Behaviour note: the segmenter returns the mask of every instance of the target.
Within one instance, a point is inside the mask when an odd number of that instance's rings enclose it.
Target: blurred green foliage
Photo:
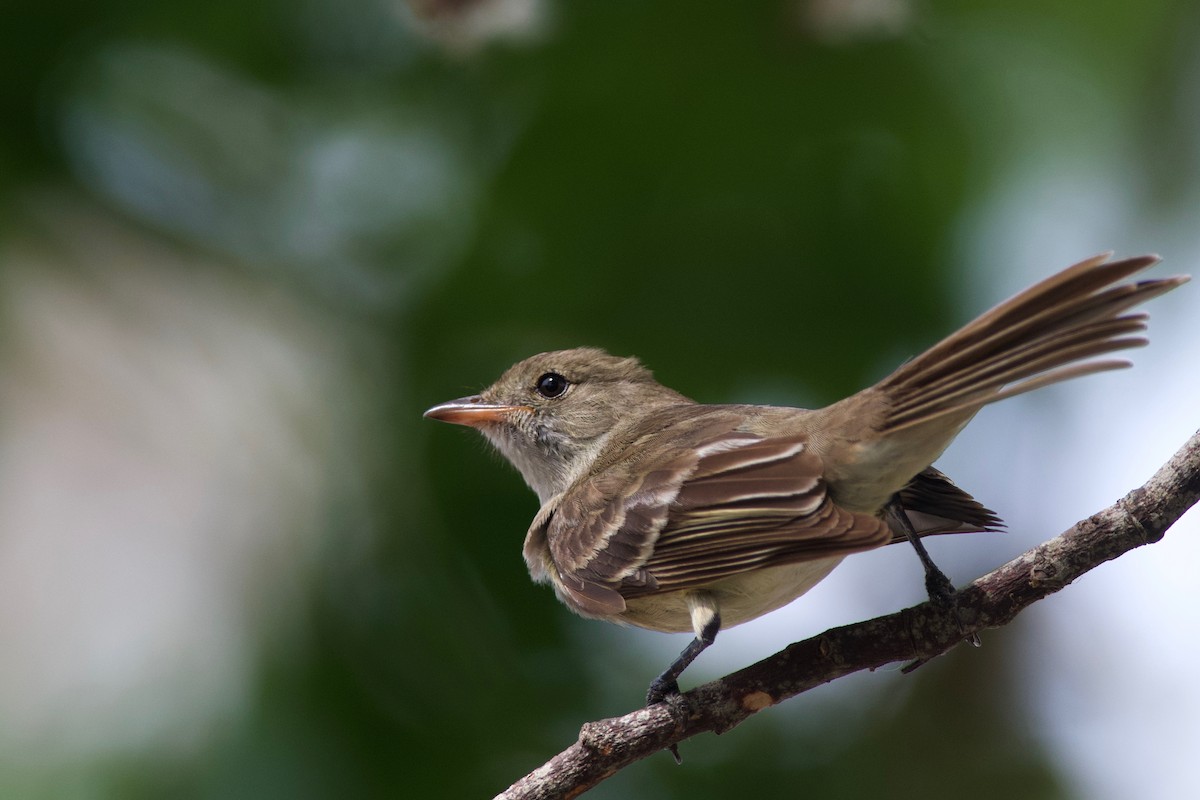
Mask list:
[[[1128,129],[1156,199],[1170,203],[1171,158],[1189,159],[1179,138],[1153,133],[1173,121],[1182,72],[1197,36],[1190,3],[902,3],[899,26],[828,32],[812,21],[817,5],[833,13],[849,3],[758,2],[699,7],[690,3],[585,2],[553,5],[546,28],[527,42],[489,41],[465,52],[422,36],[400,7],[373,2],[238,3],[220,0],[194,6],[125,2],[27,4],[0,26],[0,172],[8,233],[24,231],[26,192],[49,184],[83,196],[165,242],[228,259],[229,268],[303,298],[370,345],[353,368],[372,393],[363,481],[330,506],[320,566],[295,615],[302,637],[261,643],[253,692],[200,751],[174,756],[136,752],[44,772],[0,764],[0,795],[40,797],[481,797],[495,793],[569,743],[580,721],[633,708],[657,666],[638,656],[636,673],[620,675],[615,705],[594,676],[625,661],[587,645],[589,623],[572,618],[526,577],[518,546],[536,505],[517,477],[463,432],[421,424],[422,408],[487,384],[510,362],[536,351],[587,343],[642,357],[663,381],[700,400],[823,403],[859,387],[966,315],[950,306],[962,219],[1012,165],[1014,142],[1028,140],[1020,94],[1054,93],[1056,85],[1020,85],[1026,58],[1060,60]],[[597,797],[780,797],[1059,797],[1064,790],[1045,757],[1011,713],[1002,644],[985,655],[957,653],[907,679],[912,688],[833,747],[819,731],[837,718],[794,729],[780,720],[807,713],[803,698],[725,736],[688,743],[682,769],[664,756],[636,766],[595,792]],[[373,162],[330,178],[302,161],[320,146],[364,130],[421,179],[405,184],[367,181]],[[309,257],[280,220],[293,213],[304,236],[334,218],[341,199],[362,205]],[[246,146],[241,111],[263,113],[263,139]],[[409,133],[420,146],[417,166],[404,160]],[[1078,97],[1050,98],[1068,116]],[[322,190],[329,206],[296,204]],[[105,157],[120,151],[128,159],[105,172]],[[1077,130],[1048,120],[1041,135]],[[127,165],[149,164],[136,184]]]

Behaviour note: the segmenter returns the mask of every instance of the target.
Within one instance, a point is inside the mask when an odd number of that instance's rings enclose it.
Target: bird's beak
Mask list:
[[[424,412],[424,417],[450,423],[477,427],[485,424],[503,422],[512,413],[523,410],[531,410],[529,406],[500,404],[485,402],[479,395],[465,397],[439,404]]]

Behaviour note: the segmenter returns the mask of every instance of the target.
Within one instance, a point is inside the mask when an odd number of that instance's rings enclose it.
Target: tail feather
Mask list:
[[[1159,257],[1150,255],[1108,263],[1111,253],[1104,253],[1071,266],[1049,277],[984,313],[954,334],[923,353],[903,367],[923,368],[945,362],[967,346],[1001,332],[1019,328],[1040,312],[1051,311],[1059,307],[1063,302],[1092,296],[1101,289],[1157,263]]]
[[[923,390],[926,394],[946,395],[971,387],[981,381],[1008,382],[1019,378],[1040,363],[1047,369],[1074,360],[1147,343],[1143,337],[1117,339],[1121,335],[1135,333],[1145,329],[1145,314],[1112,319],[1088,324],[1057,339],[1041,338],[1024,345],[1019,345],[979,363],[925,383]],[[1095,352],[1084,353],[1079,350],[1095,344]]]
[[[1147,339],[1134,335],[1146,329],[1146,314],[1121,314],[1131,307],[1173,289],[1188,279],[1184,277],[1140,281],[1116,286],[1110,285],[1159,261],[1156,256],[1143,256],[1109,263],[1108,253],[1079,263],[1039,283],[994,308],[901,367],[878,385],[892,400],[881,430],[892,432],[951,415],[971,415],[983,405],[1081,375],[1121,368],[1130,365],[1122,360],[1083,361],[1090,358],[1146,344]]]
[[[927,467],[898,492],[898,506],[889,504],[886,518],[893,532],[890,544],[907,541],[902,522],[891,516],[901,510],[908,518],[909,524],[919,536],[954,533],[993,532],[1003,530],[1005,525],[997,515],[955,484],[945,475],[933,467]]]
[[[1145,345],[1149,341],[1141,337],[1126,337],[1099,341],[1082,341],[1074,344],[1064,341],[1042,344],[965,372],[954,381],[951,388],[928,389],[923,387],[917,392],[902,398],[889,415],[886,430],[891,431],[968,408],[974,408],[1047,385],[1083,375],[1129,367],[1130,361],[1111,359],[1081,364],[1075,362],[1114,351]],[[999,388],[1015,381],[1022,381],[1003,389]]]

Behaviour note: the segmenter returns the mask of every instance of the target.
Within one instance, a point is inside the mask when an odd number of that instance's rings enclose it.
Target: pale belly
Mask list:
[[[743,573],[704,587],[704,591],[713,597],[720,613],[722,630],[743,623],[788,604],[805,593],[828,575],[841,562],[842,556],[791,564]],[[690,590],[647,596],[628,600],[626,610],[616,621],[661,632],[693,632],[693,625],[687,597]]]

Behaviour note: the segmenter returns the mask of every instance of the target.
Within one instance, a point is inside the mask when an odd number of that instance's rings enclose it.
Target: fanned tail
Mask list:
[[[899,368],[881,382],[819,412],[814,423],[832,443],[821,451],[832,491],[838,503],[852,510],[879,509],[907,486],[936,460],[978,409],[990,403],[1071,378],[1129,366],[1127,361],[1102,356],[1148,343],[1140,334],[1146,329],[1147,315],[1127,312],[1132,307],[1166,292],[1189,280],[1186,276],[1120,283],[1159,260],[1150,255],[1110,262],[1106,254],[1077,263],[998,305]],[[971,529],[969,518],[913,506],[911,501],[901,507],[961,523],[959,530]],[[918,497],[918,502],[937,507],[930,497]],[[988,528],[990,523],[978,517],[975,528]],[[928,532],[944,526],[934,519]]]
[[[963,424],[983,405],[1074,377],[1130,366],[1122,359],[1085,360],[1145,344],[1148,340],[1139,335],[1146,327],[1147,315],[1140,313],[1124,314],[1125,310],[1175,288],[1189,279],[1185,276],[1112,285],[1158,262],[1158,256],[1149,255],[1109,262],[1110,254],[1102,254],[1074,265],[1024,291],[987,312],[911,361],[907,362],[876,386],[890,397],[889,408],[882,421],[881,432],[892,433],[940,419],[960,416]]]

